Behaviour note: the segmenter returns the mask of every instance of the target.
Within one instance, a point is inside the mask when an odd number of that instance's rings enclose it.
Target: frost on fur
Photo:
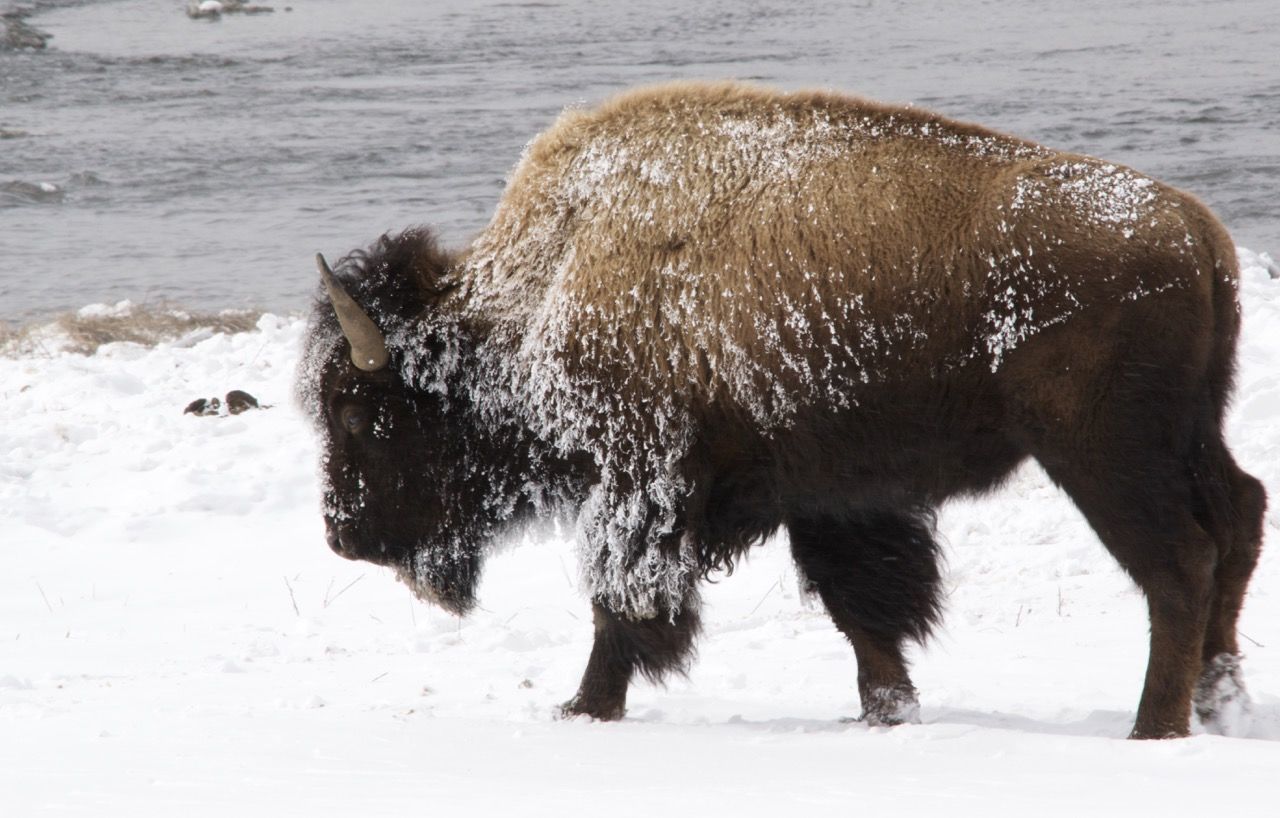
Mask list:
[[[856,407],[864,390],[891,379],[913,360],[927,360],[946,339],[934,326],[960,280],[967,310],[980,315],[969,337],[939,363],[945,370],[984,360],[994,373],[1011,350],[1044,329],[1061,323],[1082,306],[1071,276],[1044,275],[1040,259],[1053,252],[1049,236],[1021,235],[1020,223],[1047,206],[1067,204],[1084,224],[1125,224],[1145,217],[1153,195],[1142,176],[1084,158],[1050,165],[1004,195],[1001,232],[1010,240],[987,257],[932,258],[917,246],[883,254],[880,231],[902,220],[895,198],[950,193],[912,190],[929,184],[903,181],[895,150],[910,142],[924,168],[956,161],[1031,168],[1055,156],[1039,145],[873,108],[859,113],[725,92],[649,101],[642,92],[626,104],[596,112],[574,110],[528,147],[489,226],[472,245],[461,276],[467,309],[490,327],[476,366],[488,374],[475,392],[496,418],[516,411],[536,435],[562,452],[589,451],[602,476],[579,517],[584,585],[593,596],[639,616],[661,607],[675,613],[697,563],[679,529],[687,487],[677,468],[688,449],[691,407],[711,403],[768,436],[787,429],[808,406]],[[870,228],[842,217],[851,208],[861,213]]]
[[[401,305],[406,286],[387,275],[423,276],[418,254],[362,269],[363,300],[378,316],[405,383],[467,417],[474,444],[518,449],[519,467],[458,455],[451,464],[431,464],[433,478],[488,485],[472,506],[490,516],[465,537],[500,530],[525,505],[575,508],[584,585],[592,598],[635,617],[677,614],[697,572],[726,563],[690,530],[689,500],[707,489],[688,466],[710,422],[767,446],[806,421],[835,422],[893,383],[984,367],[996,374],[1019,347],[1098,303],[1139,298],[1187,283],[1147,279],[1084,280],[1079,263],[1058,265],[1064,234],[1110,237],[1122,245],[1154,225],[1181,220],[1180,201],[1135,172],[916,111],[821,94],[780,95],[739,86],[674,86],[633,93],[591,111],[571,110],[527,147],[489,224],[468,247],[426,278],[424,303]],[[548,485],[544,464],[571,463],[585,475],[577,485]],[[450,552],[477,548],[451,529],[422,538]],[[320,361],[333,352],[331,326],[308,355]],[[1193,252],[1179,229],[1168,255]],[[939,240],[929,221],[943,222],[955,241]]]
[[[870,726],[895,726],[903,724],[917,724],[921,723],[919,702],[915,689],[909,685],[903,686],[872,688],[866,691],[863,697],[864,712],[860,718]]]
[[[1197,683],[1193,699],[1196,712],[1206,730],[1215,734],[1227,736],[1243,736],[1248,732],[1252,719],[1252,702],[1243,682],[1242,655],[1223,653],[1218,655],[1206,664]]]

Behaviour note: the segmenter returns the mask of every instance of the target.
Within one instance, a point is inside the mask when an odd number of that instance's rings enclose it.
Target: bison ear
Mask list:
[[[424,304],[430,304],[442,298],[457,285],[453,276],[454,258],[446,251],[441,248],[433,231],[426,227],[419,226],[407,230],[390,242],[394,249],[388,249],[387,255],[394,265],[397,257],[402,259],[403,269],[412,270],[419,297]]]
[[[383,369],[389,361],[389,354],[382,333],[371,319],[349,295],[340,284],[322,255],[317,252],[316,263],[329,298],[343,332],[350,345],[352,363],[361,370],[371,372]]]

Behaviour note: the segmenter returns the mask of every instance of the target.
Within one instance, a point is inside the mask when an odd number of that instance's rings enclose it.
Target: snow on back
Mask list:
[[[1138,225],[1152,218],[1149,208],[1156,200],[1158,189],[1154,181],[1129,169],[1091,160],[1071,160],[1051,165],[1040,175],[1023,176],[1016,183],[1012,209],[1015,213],[1030,206],[1051,203],[1063,203],[1090,222],[1120,227],[1125,238],[1132,238]]]

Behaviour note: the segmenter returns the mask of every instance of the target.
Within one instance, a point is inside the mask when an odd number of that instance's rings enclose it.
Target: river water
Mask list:
[[[28,0],[30,26],[53,36],[45,50],[0,48],[0,320],[25,322],[98,301],[171,302],[198,308],[253,307],[286,312],[303,308],[314,286],[313,251],[339,255],[387,230],[422,222],[436,226],[448,243],[459,243],[484,225],[524,144],[564,109],[633,85],[677,78],[740,78],[788,88],[823,87],[924,106],[1053,145],[1122,162],[1195,193],[1217,211],[1241,245],[1280,252],[1280,4],[1274,0],[994,0],[829,0],[665,0],[522,2],[472,0],[291,0],[271,14],[227,16],[216,22],[188,19],[182,0]]]

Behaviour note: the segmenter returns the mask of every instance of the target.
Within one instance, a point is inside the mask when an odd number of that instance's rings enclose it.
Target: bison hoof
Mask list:
[[[1252,720],[1252,702],[1244,685],[1240,654],[1221,653],[1206,663],[1196,686],[1193,698],[1196,713],[1207,732],[1219,735],[1239,737],[1247,734]]]
[[[1182,738],[1189,736],[1189,729],[1166,726],[1135,726],[1127,738],[1131,740],[1158,740]]]
[[[561,719],[571,719],[582,717],[600,721],[614,721],[621,720],[625,713],[625,703],[591,701],[580,696],[577,696],[560,706],[559,713]]]
[[[886,727],[904,724],[917,724],[921,723],[919,705],[915,689],[909,684],[884,688],[871,688],[864,691],[862,697],[863,711],[860,720],[873,727]]]

